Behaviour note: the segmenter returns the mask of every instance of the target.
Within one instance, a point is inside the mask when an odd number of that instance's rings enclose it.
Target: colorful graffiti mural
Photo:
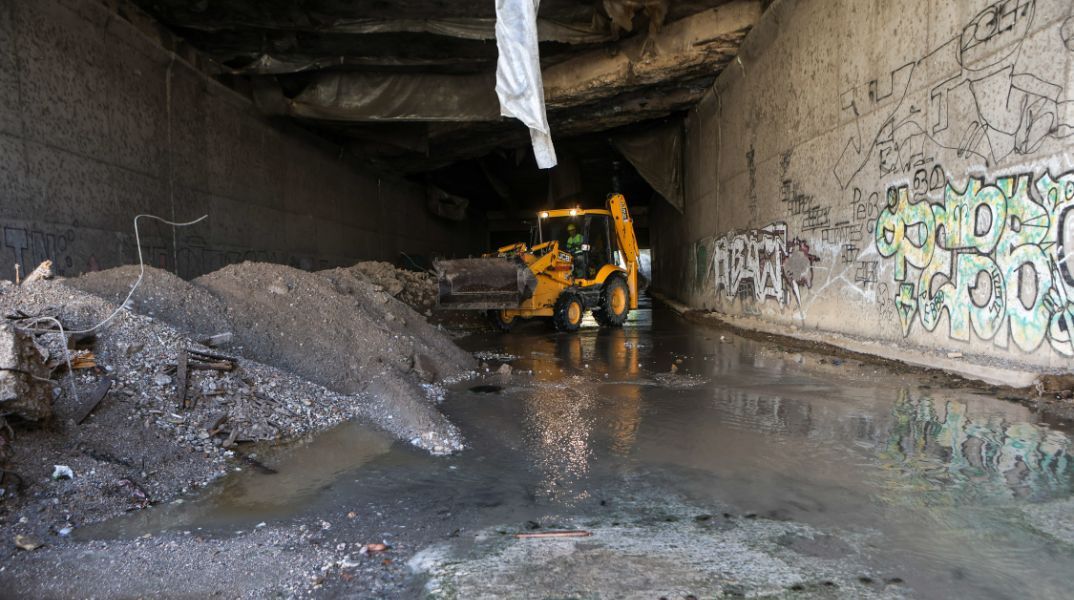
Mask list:
[[[961,191],[949,182],[936,202],[901,185],[887,190],[887,204],[876,220],[875,243],[880,256],[894,260],[894,278],[898,285],[895,302],[904,335],[909,336],[916,320],[928,332],[936,331],[946,313],[950,338],[969,342],[972,332],[981,339],[992,340],[997,347],[1008,348],[1010,342],[1027,353],[1037,350],[1046,339],[1058,353],[1074,357],[1074,304],[1071,300],[1074,283],[1074,265],[1068,265],[1066,252],[1074,245],[1074,171],[1054,179],[1048,172],[1033,180],[1031,173],[999,178],[992,184],[972,177]]]
[[[713,264],[717,294],[722,290],[729,297],[752,298],[759,302],[772,298],[784,305],[791,296],[801,305],[801,287],[809,288],[812,284],[812,265],[820,259],[810,253],[809,244],[797,238],[788,241],[786,223],[774,223],[763,228],[737,233],[729,233],[716,240],[713,251]]]

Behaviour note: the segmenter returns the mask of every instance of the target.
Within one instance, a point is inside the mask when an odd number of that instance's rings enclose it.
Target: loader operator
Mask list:
[[[567,232],[568,236],[566,244],[567,250],[574,258],[573,262],[575,277],[584,277],[585,269],[585,254],[583,244],[583,238],[582,234],[578,232],[576,225],[573,223],[568,223],[567,228]]]

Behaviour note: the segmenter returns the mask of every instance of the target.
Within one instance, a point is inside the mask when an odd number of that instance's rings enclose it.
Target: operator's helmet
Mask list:
[[[573,233],[576,231],[576,227],[574,223],[569,223],[567,226],[567,230],[569,233]]]

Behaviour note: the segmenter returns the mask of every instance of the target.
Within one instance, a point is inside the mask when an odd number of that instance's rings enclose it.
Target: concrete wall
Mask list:
[[[1070,2],[1055,0],[909,0],[898,2],[847,0],[779,0],[772,7],[742,47],[741,58],[721,75],[715,89],[688,118],[686,214],[659,203],[653,210],[655,286],[691,304],[735,315],[753,315],[791,329],[813,329],[894,342],[901,346],[955,351],[1044,368],[1070,369],[1074,362],[1074,260],[1065,262],[1074,249],[1074,85],[1074,21]]]
[[[191,277],[243,259],[282,262],[305,268],[318,268],[373,258],[394,261],[399,253],[467,253],[478,249],[485,234],[433,217],[424,207],[424,187],[363,173],[353,160],[342,159],[338,149],[289,124],[266,121],[242,97],[211,80],[95,0],[7,0],[0,7],[0,277],[13,279],[15,262],[29,270],[48,257],[61,274],[72,274],[136,261],[132,219],[140,211],[183,222],[208,213],[208,220],[194,227],[174,229],[143,220],[143,246],[150,262]]]

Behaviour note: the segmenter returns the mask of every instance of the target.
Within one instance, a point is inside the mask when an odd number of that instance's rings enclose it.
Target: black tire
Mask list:
[[[516,316],[509,319],[504,318],[502,310],[489,310],[486,314],[487,318],[496,330],[504,332],[510,332],[518,321],[518,317]]]
[[[555,329],[561,332],[576,332],[580,327],[585,310],[585,305],[580,295],[571,291],[565,291],[558,297],[554,306],[552,322]]]
[[[603,327],[621,327],[627,320],[630,310],[630,296],[629,287],[622,276],[612,276],[604,283],[598,304],[592,311],[595,319]]]

